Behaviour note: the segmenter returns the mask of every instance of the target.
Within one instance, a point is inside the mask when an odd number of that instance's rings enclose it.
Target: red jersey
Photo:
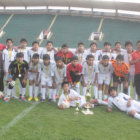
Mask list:
[[[71,62],[71,58],[73,57],[73,53],[70,51],[66,52],[68,53],[62,53],[64,52],[61,51],[57,52],[56,56],[61,56],[63,60],[64,63],[67,64]]]
[[[80,64],[75,65],[77,66],[73,66],[71,62],[70,64],[67,65],[67,78],[68,82],[79,82],[81,77],[82,69],[82,65]]]
[[[132,61],[139,59],[140,59],[140,52],[136,51],[132,53]],[[134,64],[135,66],[135,75],[138,74],[140,74],[140,61]]]

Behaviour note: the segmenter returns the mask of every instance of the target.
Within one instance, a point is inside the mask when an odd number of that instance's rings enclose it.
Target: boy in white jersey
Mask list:
[[[53,94],[53,102],[56,102],[56,99],[59,98],[59,93],[61,86],[62,82],[65,81],[66,81],[66,65],[64,63],[62,58],[60,57],[62,56],[58,56],[58,58],[57,56],[55,60],[56,62],[54,69],[52,70],[53,72],[52,76],[53,74],[53,80],[56,84],[56,89],[53,89],[53,92],[52,90]]]
[[[94,86],[94,98],[97,99],[98,97],[98,87],[97,83],[98,71],[98,67],[94,60],[94,56],[90,54],[89,54],[86,59],[86,61],[83,65],[82,74],[82,92],[83,96],[85,96],[87,88],[88,81],[89,82]]]
[[[48,54],[50,56],[50,60],[53,62],[55,62],[55,58],[54,57],[57,52],[57,51],[53,46],[53,42],[52,41],[48,41],[46,45],[46,48],[43,49],[41,53],[41,58],[42,58],[44,54]]]
[[[32,48],[28,50],[27,54],[28,53],[29,62],[30,62],[34,53],[38,53],[41,58],[41,50],[39,48],[39,42],[38,41],[34,41],[32,44]]]
[[[84,43],[80,42],[79,44],[78,42],[78,47],[74,54],[78,57],[78,60],[80,64],[83,64],[86,60],[86,51],[84,45]]]
[[[3,56],[3,61],[4,75],[6,83],[5,86],[5,95],[7,94],[7,90],[8,84],[7,86],[8,82],[8,77],[9,73],[8,75],[8,69],[11,62],[15,60],[16,56],[16,52],[14,48],[13,47],[13,40],[12,39],[8,39],[6,40],[6,44],[7,48],[3,51],[2,58]],[[12,96],[17,99],[18,97],[16,95],[15,90],[15,86],[12,90],[12,94],[14,94]]]
[[[33,95],[34,97],[34,99],[37,103],[38,99],[38,89],[40,82],[40,77],[41,67],[41,63],[39,61],[39,54],[35,53],[36,54],[33,54],[31,62],[29,64],[29,96],[28,101],[31,101],[33,99]],[[33,88],[35,84],[35,88],[33,90]],[[33,94],[34,92],[34,95]]]
[[[97,48],[97,44],[94,42],[93,41],[90,45],[90,47],[87,51],[86,49],[86,53],[87,55],[92,54],[94,57],[94,61],[98,62],[101,58],[101,50],[98,50]]]
[[[108,102],[107,101],[108,97],[108,90],[111,80],[111,76],[113,72],[113,67],[111,63],[109,61],[109,56],[105,55],[104,55],[101,62],[98,64],[98,71],[99,69],[98,78],[98,89],[99,99],[102,99],[102,93],[103,85],[105,85],[104,97],[104,101]]]
[[[113,105],[117,107],[119,110],[123,111],[132,116],[136,118],[136,119],[140,119],[140,102],[134,100],[129,96],[123,93],[119,93],[117,96],[117,92],[115,87],[110,87],[109,92],[110,96],[108,100],[108,112],[111,112],[112,110]]]
[[[133,52],[133,45],[131,41],[126,41],[125,43],[126,53],[124,55],[124,61],[130,66],[129,69],[129,81],[128,94],[130,97],[130,87],[131,81],[133,85],[134,99],[137,99],[137,96],[134,83],[135,68],[135,66],[134,65],[130,65],[130,62],[132,58],[131,55]]]
[[[55,65],[53,64],[55,63],[50,62],[50,56],[48,54],[44,54],[43,57],[43,62],[41,68],[41,79],[42,93],[42,101],[45,101],[45,97],[46,89],[47,87],[49,94],[49,102],[51,102],[52,98],[52,89],[55,88],[56,88],[56,83],[54,83],[52,77],[53,76],[52,72],[53,74],[52,70],[53,70]]]

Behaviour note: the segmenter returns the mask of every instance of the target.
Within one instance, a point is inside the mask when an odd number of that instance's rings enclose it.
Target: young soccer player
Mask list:
[[[13,47],[13,40],[9,38],[6,40],[6,44],[7,48],[4,50],[2,56],[3,54],[3,61],[4,75],[6,83],[5,84],[5,96],[7,94],[7,90],[8,84],[7,86],[8,82],[8,69],[11,62],[15,60],[16,54],[17,53]],[[15,90],[15,86],[12,91],[12,96],[17,99],[18,97],[16,95]]]
[[[56,56],[55,62],[56,60],[56,64],[53,70],[52,69],[53,72],[52,77],[53,75],[53,79],[56,84],[56,89],[53,89],[53,102],[56,102],[56,99],[59,98],[59,93],[61,86],[62,82],[65,81],[66,81],[66,66],[63,61],[63,60],[59,55],[57,58]]]
[[[63,61],[65,64],[69,64],[71,61],[72,56],[73,58],[73,53],[70,51],[69,50],[67,45],[65,44],[63,44],[60,51],[57,52],[56,56],[61,56],[63,60]]]
[[[50,62],[50,56],[48,54],[44,54],[43,57],[43,62],[41,68],[42,69],[41,72],[41,78],[42,94],[42,102],[44,102],[46,98],[45,95],[46,91],[46,87],[48,92],[49,92],[49,102],[53,101],[52,100],[52,89],[55,88],[56,88],[56,84],[54,80],[53,82],[52,75],[53,77],[52,72],[54,69],[54,65],[55,67],[54,63]]]
[[[87,86],[88,82],[92,83],[90,84],[94,86],[94,98],[97,99],[98,99],[98,87],[97,83],[98,71],[98,67],[96,62],[95,64],[94,57],[94,56],[90,54],[89,54],[86,59],[86,61],[83,65],[82,72],[82,93],[84,97],[85,95],[87,90]]]
[[[31,101],[33,98],[34,97],[34,99],[37,103],[38,99],[38,89],[40,82],[40,77],[41,67],[41,63],[39,61],[39,54],[35,53],[34,53],[32,57],[32,59],[29,65],[29,96],[28,101]],[[33,86],[35,85],[35,87],[33,90]],[[34,92],[34,95],[33,94]]]
[[[16,56],[16,60],[12,61],[10,65],[9,66],[8,84],[7,93],[5,100],[5,102],[9,102],[10,98],[10,95],[13,87],[14,87],[16,79],[18,78],[22,86],[22,95],[21,99],[24,101],[27,101],[25,97],[26,87],[26,82],[28,71],[28,63],[24,60],[23,59],[24,55],[23,57],[23,53],[17,53]]]
[[[82,74],[82,66],[80,63],[79,65],[78,58],[77,56],[73,56],[71,59],[71,63],[67,65],[67,78],[68,82],[70,82],[72,87],[77,91],[77,93],[81,94],[80,93],[80,82]]]
[[[53,62],[55,62],[55,61],[54,57],[57,52],[57,51],[53,46],[53,42],[52,41],[48,41],[46,45],[46,48],[42,50],[41,54],[41,58],[42,58],[44,54],[48,54],[50,56],[50,60]]]
[[[113,83],[114,87],[116,87],[117,89],[118,85],[119,84],[123,83],[123,92],[126,94],[128,94],[128,87],[129,83],[128,85],[129,81],[128,83],[129,77],[129,65],[127,65],[124,61],[124,56],[120,55],[119,54],[116,58],[116,60],[111,60],[112,65],[113,65],[114,70],[113,71]]]
[[[140,100],[140,39],[139,42],[138,40],[136,44],[137,50],[132,53],[132,59],[130,63],[131,65],[135,65],[135,75],[134,79],[136,90],[138,96],[138,100]]]
[[[123,93],[119,93],[117,96],[117,91],[115,87],[110,87],[109,92],[110,96],[108,100],[108,112],[111,112],[112,110],[113,105],[117,107],[118,109],[127,113],[127,114],[132,116],[137,119],[140,119],[140,102],[134,100],[129,96]]]
[[[108,91],[111,80],[111,76],[113,72],[113,68],[112,63],[109,62],[109,57],[108,55],[104,55],[102,58],[101,62],[98,64],[98,71],[99,69],[98,78],[98,89],[99,99],[103,100],[102,99],[103,85],[105,85],[104,97],[104,101],[108,102],[107,101],[108,97]]]

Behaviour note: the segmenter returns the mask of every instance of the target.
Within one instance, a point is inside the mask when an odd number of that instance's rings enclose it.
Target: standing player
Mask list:
[[[40,77],[41,67],[41,63],[39,61],[39,54],[35,53],[34,55],[33,53],[32,59],[29,65],[29,96],[28,101],[31,101],[33,98],[33,92],[34,94],[34,99],[37,103],[38,99],[38,89],[40,82]],[[35,88],[33,90],[33,88],[35,84]]]
[[[68,82],[70,82],[72,87],[77,91],[77,93],[81,94],[80,93],[80,83],[82,72],[82,66],[80,63],[79,65],[78,58],[77,56],[73,56],[71,59],[71,63],[67,65],[67,78]]]
[[[97,85],[98,87],[97,83],[98,71],[98,67],[94,60],[94,56],[89,54],[86,59],[87,61],[83,64],[82,75],[82,93],[84,97],[85,95],[87,90],[87,86],[88,82],[92,83],[90,84],[94,86],[94,98],[97,99],[98,97],[98,90]]]
[[[21,99],[24,101],[27,101],[25,97],[26,87],[26,82],[28,71],[28,63],[24,60],[23,59],[24,55],[23,57],[23,53],[17,53],[16,56],[16,60],[12,61],[9,67],[8,83],[7,94],[5,98],[5,102],[9,102],[10,99],[10,95],[13,87],[14,87],[16,79],[18,78],[22,86],[22,95]]]
[[[103,85],[105,85],[104,97],[104,101],[108,102],[107,101],[108,97],[108,91],[111,80],[111,78],[113,71],[113,67],[111,63],[109,61],[109,56],[105,55],[102,57],[102,61],[98,64],[98,71],[99,69],[98,78],[98,89],[99,99],[103,100],[102,99]]]

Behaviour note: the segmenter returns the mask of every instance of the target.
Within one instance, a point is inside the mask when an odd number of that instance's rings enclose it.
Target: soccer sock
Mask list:
[[[98,91],[99,97],[99,99],[103,100],[102,99],[102,91],[100,90]]]
[[[12,90],[12,89],[7,88],[7,92],[6,97],[7,95],[10,99],[10,97]]]
[[[135,113],[134,118],[135,116],[135,118],[140,120],[140,114],[139,113]]]
[[[88,87],[82,87],[82,92],[83,96],[85,96],[87,88]]]
[[[33,85],[29,85],[29,97],[33,97]]]
[[[52,99],[52,90],[53,89],[49,88],[49,99]]]
[[[118,87],[119,92],[122,92],[122,84],[118,84],[120,85],[118,86],[119,88]]]
[[[35,86],[34,97],[37,97],[38,95],[38,91],[39,87],[37,86]]]
[[[130,86],[129,84],[128,90],[128,94],[130,97]]]
[[[128,88],[124,88],[123,92],[128,95]]]
[[[20,81],[19,83],[19,94],[23,93],[22,92],[22,87]]]
[[[104,94],[104,100],[107,100],[108,96],[109,95]]]
[[[98,100],[98,104],[102,105],[106,105],[107,107],[108,103],[99,99]]]
[[[42,88],[42,99],[45,99],[45,96],[46,88]]]
[[[56,89],[52,89],[52,92],[53,96],[52,94],[53,98],[53,101],[56,101]]]
[[[92,87],[94,88],[94,98],[97,99],[98,99],[98,90],[97,86]]]
[[[16,96],[16,94],[15,85],[12,90],[12,96]]]
[[[26,88],[22,88],[22,97],[24,97],[25,96]]]
[[[133,87],[134,97],[135,101],[136,100],[138,99],[136,89],[137,88]]]

